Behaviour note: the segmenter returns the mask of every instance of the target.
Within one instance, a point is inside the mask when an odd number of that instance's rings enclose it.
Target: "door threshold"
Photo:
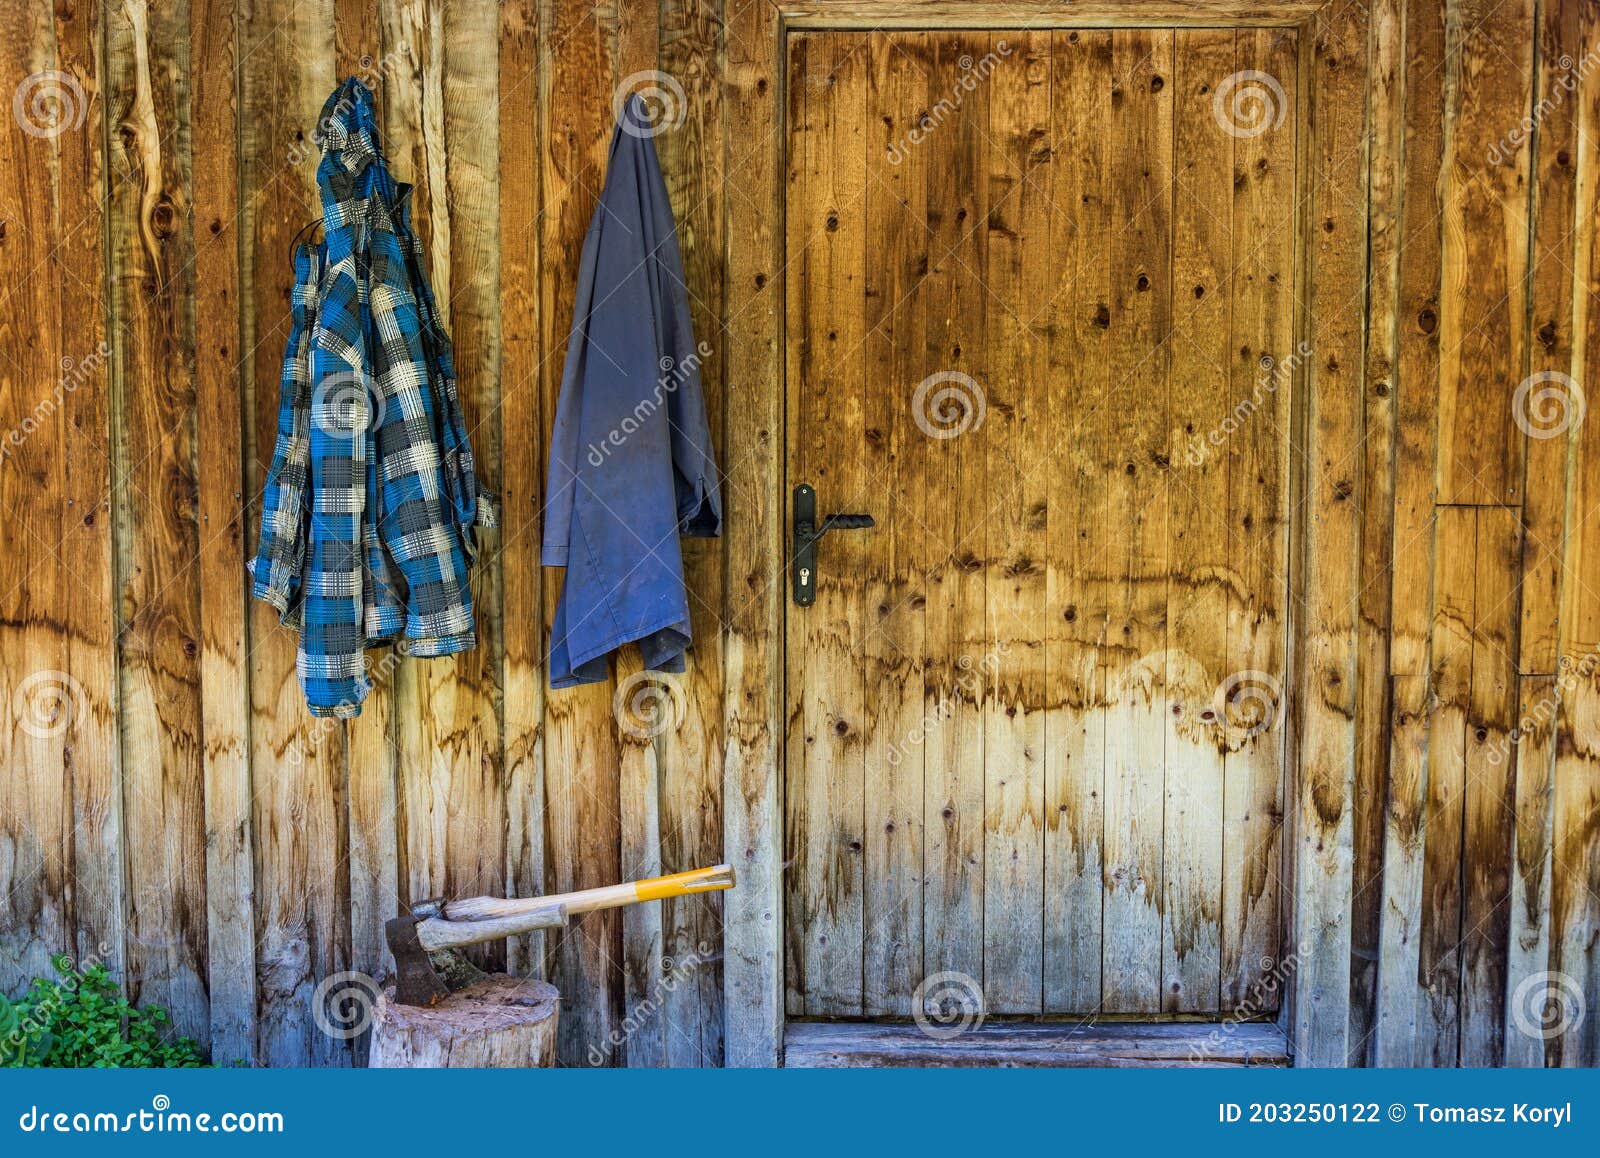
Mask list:
[[[894,1067],[975,1068],[1116,1067],[1284,1067],[1290,1064],[1288,1041],[1276,1025],[1263,1022],[1229,1023],[1087,1023],[989,1022],[947,1039],[932,1038],[914,1023],[789,1021],[785,1028],[785,1066],[789,1068],[865,1068]]]

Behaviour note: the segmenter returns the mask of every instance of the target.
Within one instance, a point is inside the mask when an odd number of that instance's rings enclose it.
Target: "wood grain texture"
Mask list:
[[[74,5],[28,0],[0,30],[1,93],[59,68],[83,91],[82,122],[59,134],[0,125],[0,498],[15,548],[0,563],[1,989],[12,993],[61,949],[112,963],[140,999],[168,1002],[223,1062],[347,1064],[365,1049],[315,1026],[323,981],[387,970],[380,923],[414,893],[483,887],[520,896],[727,857],[740,887],[518,940],[504,960],[563,986],[561,1060],[579,1064],[775,1064],[782,1051],[783,828],[784,387],[782,13],[860,59],[861,133],[843,162],[858,187],[835,235],[859,246],[853,313],[830,301],[865,388],[828,444],[881,527],[822,547],[855,603],[839,623],[859,685],[858,889],[841,891],[855,964],[839,966],[853,1011],[904,1018],[926,973],[953,967],[981,982],[993,1009],[1268,1011],[1276,965],[1296,971],[1291,1028],[1303,1063],[1592,1065],[1599,1054],[1599,646],[1600,440],[1565,386],[1526,416],[1512,405],[1529,375],[1595,378],[1599,92],[1600,15],[1574,0],[1402,0],[1264,5],[1243,0],[972,4],[886,0],[453,3],[449,0],[110,0]],[[314,118],[337,77],[354,73],[377,91],[397,174],[416,178],[429,264],[451,316],[481,473],[506,496],[507,525],[475,583],[484,633],[477,655],[379,668],[366,712],[348,725],[311,721],[294,674],[294,634],[245,598],[243,570],[275,428],[293,234],[316,214]],[[617,86],[652,68],[684,87],[683,120],[656,140],[680,229],[708,400],[726,474],[726,538],[687,546],[697,641],[674,727],[643,745],[623,741],[607,687],[547,695],[542,652],[561,577],[537,567],[544,464],[580,246],[601,184]],[[1214,750],[1186,738],[1196,689],[1238,669],[1282,677],[1282,725],[1221,751],[1221,833],[1202,825]],[[1215,47],[1215,73],[1266,71],[1284,88],[1282,127],[1256,136],[1215,136],[1211,93],[1187,82]],[[986,422],[957,440],[928,440],[906,402],[920,379],[955,368],[983,384]],[[1255,389],[1264,352],[1283,362],[1310,345],[1280,389],[1199,468],[1182,453]],[[1003,39],[1015,48],[948,117],[938,102]],[[895,767],[873,758],[932,714],[938,726]],[[1024,1034],[963,1057],[1024,1062],[1036,1045]],[[937,131],[896,160],[889,151],[937,110]]]
[[[206,910],[205,788],[202,749],[196,446],[195,337],[189,305],[195,293],[191,160],[180,144],[192,131],[192,98],[187,67],[187,12],[183,6],[151,6],[144,0],[126,0],[107,27],[107,97],[115,122],[108,218],[112,307],[118,320],[115,343],[121,378],[115,515],[119,529],[120,663],[124,819],[128,853],[129,972],[138,997],[166,1005],[184,1033],[208,1038],[206,922],[187,918]]]
[[[1514,395],[1527,355],[1527,307],[1528,211],[1530,152],[1526,139],[1508,143],[1505,133],[1528,113],[1532,80],[1534,0],[1512,0],[1507,3],[1449,0],[1445,23],[1445,115],[1447,149],[1444,177],[1440,379],[1437,466],[1440,501],[1462,503],[1520,503],[1525,441],[1514,417]]]
[[[1576,230],[1579,101],[1576,63],[1584,57],[1582,6],[1570,3],[1541,3],[1536,44],[1537,82],[1532,98],[1539,117],[1532,167],[1527,360],[1520,370],[1528,375],[1581,375],[1574,361],[1574,308],[1581,276],[1572,259]],[[1523,411],[1530,419],[1523,482],[1523,556],[1520,579],[1521,620],[1518,638],[1518,670],[1523,673],[1555,674],[1559,655],[1562,582],[1562,544],[1566,528],[1568,484],[1576,426],[1568,419],[1577,400],[1559,377],[1547,377],[1542,386],[1555,388],[1542,405]]]
[[[609,94],[629,69],[617,56],[615,11],[559,0],[541,8],[540,42],[552,46],[549,65],[540,73],[542,219],[540,288],[542,445],[548,445],[555,414],[582,243],[603,182],[604,159],[612,127]],[[546,697],[545,750],[547,889],[566,892],[621,880],[620,737],[612,708],[613,686],[599,683]],[[559,1058],[562,1064],[620,1064],[614,1036],[622,1018],[621,921],[615,911],[588,914],[554,938],[550,978],[569,1003],[570,1015],[561,1019]],[[550,571],[544,584],[546,625],[554,615],[561,577]],[[591,90],[608,94],[605,101],[588,97]]]
[[[1462,919],[1463,823],[1467,741],[1471,708],[1473,640],[1476,625],[1475,574],[1478,549],[1478,512],[1472,507],[1439,507],[1436,514],[1440,547],[1435,578],[1431,681],[1435,703],[1429,721],[1427,797],[1424,818],[1425,839],[1419,970],[1420,1002],[1417,1049],[1420,1064],[1454,1066],[1459,1048]]]
[[[1164,715],[1165,774],[1161,1007],[1170,1012],[1208,1011],[1218,1008],[1223,954],[1225,803],[1224,764],[1230,747],[1226,715],[1216,712],[1216,691],[1230,678],[1230,604],[1244,583],[1233,568],[1242,554],[1231,540],[1230,474],[1235,456],[1210,445],[1206,432],[1234,406],[1230,324],[1237,306],[1233,193],[1236,138],[1216,122],[1212,94],[1238,68],[1233,31],[1177,33],[1172,76],[1175,126],[1171,298],[1172,323],[1169,433],[1169,573],[1166,596],[1167,647],[1162,676],[1170,709]]]
[[[925,34],[870,36],[870,108],[882,114],[867,119],[866,258],[867,381],[885,383],[887,389],[868,393],[868,426],[879,432],[873,451],[874,507],[881,505],[880,525],[866,542],[874,581],[867,594],[866,697],[870,709],[866,753],[863,1011],[870,1016],[910,1016],[921,979],[924,948],[922,911],[924,746],[919,742],[923,724],[924,614],[929,563],[921,530],[928,479],[924,435],[904,401],[928,372],[924,299],[929,252],[927,228],[928,150],[907,147],[916,112],[928,102],[929,47]]]
[[[1298,38],[1287,33],[1260,31],[1235,34],[1235,68],[1274,77],[1282,92],[1280,125],[1236,139],[1234,153],[1233,299],[1228,363],[1235,429],[1230,438],[1228,560],[1242,577],[1228,604],[1227,673],[1219,689],[1226,738],[1222,908],[1221,1006],[1226,1009],[1264,1011],[1279,1008],[1288,967],[1284,957],[1286,887],[1284,883],[1287,720],[1291,674],[1287,639],[1291,621],[1289,542],[1294,533],[1294,489],[1304,469],[1295,450],[1294,404],[1304,394],[1309,348],[1296,342],[1302,318],[1292,291],[1299,259],[1296,240],[1304,218],[1285,210],[1297,186],[1299,122],[1294,114],[1305,100],[1297,70]]]
[[[240,315],[237,54],[237,23],[231,4],[196,0],[190,12],[190,55],[197,65],[192,96],[193,138],[211,145],[192,151],[194,294],[215,307],[194,312],[200,602],[200,663],[207,861],[206,884],[211,1049],[214,1059],[251,1061],[254,1053],[257,996],[254,965],[253,887],[246,592],[241,582],[245,564],[244,432],[248,414],[243,383]]]
[[[1106,666],[1099,648],[1115,592],[1105,577],[1106,537],[1113,532],[1107,482],[1115,478],[1101,470],[1101,432],[1112,419],[1106,405],[1091,405],[1073,421],[1050,473],[1048,500],[1052,514],[1047,576],[1048,620],[1046,635],[1047,708],[1044,999],[1049,1008],[1080,1012],[1100,1008],[1102,996]],[[1109,331],[1110,272],[1105,239],[1109,230],[1108,159],[1111,143],[1103,128],[1112,113],[1112,44],[1109,32],[1059,32],[1052,35],[1052,192],[1051,251],[1062,254],[1060,275],[1051,295],[1050,404],[1064,409],[1074,397],[1103,398],[1112,371]]]
[[[982,703],[984,735],[983,976],[987,1008],[998,1013],[1043,1012],[1044,811],[1046,724],[1044,623],[1047,615],[1048,464],[1055,440],[1048,400],[1048,339],[1042,306],[1053,280],[1047,249],[1036,241],[1049,235],[1053,55],[1048,32],[991,33],[984,59],[993,61],[987,80],[990,99],[985,161],[991,206],[986,223],[987,341],[990,357],[983,443],[990,547],[985,551],[988,626],[984,659],[993,683]]]
[[[546,893],[545,797],[543,720],[546,689],[544,661],[544,575],[540,560],[543,527],[541,513],[545,474],[539,278],[540,216],[539,6],[536,0],[501,5],[498,53],[500,108],[498,119],[501,355],[500,384],[502,445],[500,558],[503,580],[503,731],[507,820],[505,881],[509,896],[532,896]],[[507,964],[512,973],[542,978],[546,969],[545,934],[536,931],[508,943]]]
[[[56,136],[55,241],[50,278],[57,289],[58,325],[54,360],[64,386],[60,450],[64,469],[60,548],[61,578],[79,585],[59,605],[67,642],[66,667],[80,693],[65,740],[63,785],[71,802],[71,937],[61,945],[80,961],[101,960],[117,975],[124,970],[125,890],[117,710],[115,698],[117,607],[115,595],[111,487],[112,372],[107,289],[102,270],[107,171],[102,55],[106,10],[99,4],[55,9],[56,66],[81,86],[85,130]]]
[[[717,460],[726,472],[731,464],[723,432],[727,417],[727,341],[722,323],[728,309],[724,279],[726,191],[724,101],[719,73],[721,5],[713,0],[666,0],[658,15],[659,68],[682,86],[685,100],[674,112],[674,127],[655,138],[679,234],[694,333],[704,353],[699,371]],[[684,706],[680,721],[661,736],[660,839],[663,868],[670,873],[724,861],[720,784],[723,749],[723,619],[725,608],[722,543],[692,537],[682,541],[686,583],[691,594],[692,660],[683,682]],[[666,1064],[679,1067],[723,1064],[723,988],[718,948],[722,940],[722,894],[676,897],[661,905],[663,957],[649,997],[662,1007]],[[648,5],[639,15],[646,28],[652,27]]]
[[[1108,1009],[1153,1013],[1161,1008],[1164,771],[1168,569],[1171,275],[1173,33],[1137,30],[1112,34],[1112,152],[1106,169],[1111,228],[1108,243],[1111,278],[1108,325],[1113,373],[1105,439],[1099,449],[1113,536],[1105,563],[1119,592],[1107,621],[1102,646],[1106,664],[1103,1004]]]
[[[52,976],[51,954],[77,949],[68,906],[72,839],[62,789],[69,732],[78,709],[87,706],[67,667],[68,650],[55,602],[66,581],[60,556],[61,430],[55,388],[66,380],[54,349],[61,339],[59,305],[49,279],[55,201],[53,172],[56,160],[48,131],[58,117],[73,117],[77,107],[70,90],[55,89],[56,104],[39,109],[37,119],[13,116],[0,130],[0,159],[11,178],[0,183],[0,217],[6,224],[0,247],[5,290],[0,320],[0,344],[6,356],[0,367],[0,423],[6,439],[0,464],[0,503],[17,546],[0,564],[0,650],[5,666],[4,714],[0,718],[0,763],[6,768],[0,826],[6,854],[0,866],[5,934],[0,956],[0,985],[9,993],[24,989],[30,976]],[[7,78],[26,78],[55,68],[57,51],[48,5],[30,4],[0,31],[0,56]],[[48,101],[53,81],[42,80]],[[107,688],[98,694],[113,703]]]
[[[1358,644],[1363,661],[1358,668],[1356,766],[1354,781],[1352,848],[1352,977],[1350,1047],[1352,1065],[1368,1061],[1374,1041],[1382,913],[1385,798],[1391,730],[1389,715],[1391,677],[1389,661],[1393,595],[1392,575],[1396,433],[1395,374],[1397,370],[1405,117],[1404,4],[1399,0],[1386,0],[1373,6],[1369,74],[1369,266],[1368,321],[1365,339],[1364,448]]]
[[[1298,967],[1295,976],[1294,1036],[1300,1065],[1339,1065],[1348,1057],[1352,852],[1351,798],[1354,768],[1359,532],[1358,496],[1363,474],[1359,446],[1362,398],[1367,224],[1363,191],[1366,187],[1365,82],[1369,11],[1359,6],[1338,4],[1319,11],[1310,30],[1308,119],[1312,135],[1305,148],[1311,226],[1305,290],[1309,297],[1306,447],[1304,612],[1296,650],[1300,704],[1295,866]]]
[[[785,580],[783,533],[787,511],[782,474],[783,392],[775,387],[782,377],[782,231],[775,208],[781,203],[782,137],[770,132],[782,79],[777,10],[759,0],[726,0],[724,21],[725,168],[733,195],[726,197],[727,382],[773,383],[726,410],[726,447],[739,449],[727,463],[727,485],[745,497],[727,506],[725,529],[724,730],[726,748],[721,779],[725,856],[739,874],[740,886],[726,895],[724,936],[725,1060],[729,1066],[772,1066],[780,1060],[783,1010],[782,783],[779,764],[784,705],[774,672],[782,670],[782,614]]]
[[[989,491],[977,409],[993,386],[987,331],[985,269],[992,195],[983,156],[991,95],[980,83],[950,110],[922,146],[928,149],[929,314],[924,336],[928,372],[967,376],[948,380],[963,398],[951,399],[957,437],[939,425],[936,395],[927,390],[913,419],[923,418],[929,485],[925,497],[928,585],[924,627],[927,664],[923,673],[924,715],[935,722],[924,744],[924,975],[955,974],[956,1007],[971,1006],[973,983],[983,984],[985,778],[982,705],[992,686],[985,640]],[[989,35],[974,32],[942,36],[931,46],[930,95],[956,93],[967,73],[988,53]]]
[[[1513,733],[1499,750],[1502,759],[1515,758],[1514,852],[1509,904],[1509,938],[1506,967],[1506,998],[1510,1015],[1504,1027],[1505,1040],[1504,1063],[1508,1066],[1537,1068],[1546,1065],[1544,1023],[1517,1012],[1531,1008],[1548,972],[1551,948],[1549,930],[1554,770],[1556,723],[1561,688],[1555,676],[1521,676],[1518,681],[1518,716]]]

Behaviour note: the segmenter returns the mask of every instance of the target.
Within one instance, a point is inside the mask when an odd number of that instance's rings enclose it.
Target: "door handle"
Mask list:
[[[864,529],[876,526],[874,518],[868,514],[837,514],[818,520],[816,510],[816,493],[810,485],[801,483],[793,491],[793,544],[792,557],[793,597],[796,604],[803,607],[814,605],[817,579],[817,544],[830,530]]]

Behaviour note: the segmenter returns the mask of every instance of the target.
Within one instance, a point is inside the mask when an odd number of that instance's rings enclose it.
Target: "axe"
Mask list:
[[[430,1007],[485,976],[459,952],[464,947],[545,928],[565,926],[571,916],[597,910],[731,888],[735,883],[734,869],[726,864],[654,878],[555,895],[521,899],[507,899],[481,896],[454,900],[435,898],[412,906],[410,911],[386,922],[385,938],[396,965],[396,1002],[413,1006]]]

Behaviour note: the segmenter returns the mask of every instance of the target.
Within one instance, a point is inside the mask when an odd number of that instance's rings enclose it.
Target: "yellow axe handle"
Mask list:
[[[445,917],[455,921],[476,921],[502,918],[531,910],[559,908],[571,916],[587,912],[703,892],[718,891],[734,887],[736,880],[732,865],[723,864],[660,877],[561,894],[522,899],[507,899],[480,897],[451,901],[445,907]]]

